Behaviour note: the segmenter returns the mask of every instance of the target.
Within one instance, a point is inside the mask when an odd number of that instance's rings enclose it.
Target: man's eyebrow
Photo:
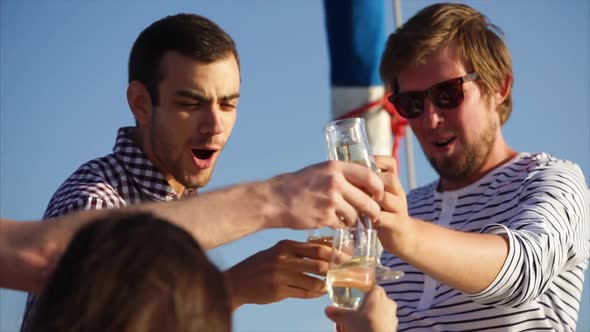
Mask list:
[[[198,100],[201,101],[210,101],[210,98],[206,97],[203,93],[197,90],[179,90],[175,92],[177,96],[185,97]],[[229,95],[220,97],[219,99],[223,101],[227,101],[239,98],[241,94],[237,93],[234,93]]]
[[[234,93],[227,96],[223,96],[220,98],[219,99],[223,101],[228,101],[239,98],[240,96],[240,94],[238,93]]]
[[[176,90],[176,95],[181,97],[185,97],[198,100],[201,101],[207,101],[209,100],[204,94],[199,91],[195,90]]]

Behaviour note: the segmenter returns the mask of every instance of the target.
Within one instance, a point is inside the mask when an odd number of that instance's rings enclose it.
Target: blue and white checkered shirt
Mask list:
[[[130,127],[119,128],[113,153],[90,161],[81,166],[60,186],[51,199],[44,215],[44,219],[55,217],[79,210],[89,210],[121,207],[147,201],[168,201],[179,198],[162,174],[133,142],[132,137],[134,128]],[[22,332],[30,330],[31,323],[34,316],[36,297],[29,293],[21,328]]]

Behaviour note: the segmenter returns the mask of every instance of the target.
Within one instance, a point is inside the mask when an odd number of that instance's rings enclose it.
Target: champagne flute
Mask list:
[[[346,118],[348,119],[337,120],[329,122],[325,128],[325,141],[328,155],[328,159],[333,160],[349,161],[371,168],[375,173],[379,171],[372,153],[367,134],[365,122],[363,118]],[[396,271],[382,265],[377,258],[376,267],[376,275],[377,281],[385,281],[396,280],[400,278],[405,274],[401,271]],[[362,213],[357,222],[357,227],[361,227],[372,228],[372,220]],[[377,240],[378,255],[380,256],[383,250],[381,243]]]
[[[364,228],[341,228],[334,231],[333,244],[333,249],[329,267],[326,278],[326,285],[329,296],[334,305],[341,308],[356,310],[362,303],[366,294],[375,284],[376,240],[377,239],[376,230]]]
[[[332,242],[334,230],[328,227],[313,229],[307,231],[307,237],[306,242],[328,246],[328,247],[332,248]]]

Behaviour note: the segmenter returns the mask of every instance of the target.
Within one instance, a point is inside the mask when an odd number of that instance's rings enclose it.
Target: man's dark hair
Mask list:
[[[183,55],[205,63],[210,63],[222,59],[233,54],[239,67],[239,58],[235,43],[229,35],[215,23],[204,17],[193,14],[179,14],[168,16],[155,22],[140,33],[132,48],[129,60],[128,73],[128,83],[136,80],[144,84],[151,97],[153,105],[158,105],[159,101],[158,90],[158,84],[164,78],[160,66],[163,56],[170,51],[176,51]]]

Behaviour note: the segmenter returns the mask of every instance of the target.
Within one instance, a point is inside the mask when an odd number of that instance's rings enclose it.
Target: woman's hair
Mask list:
[[[194,331],[229,332],[231,328],[231,311],[222,273],[210,262],[197,242],[184,230],[166,221],[149,214],[133,214],[129,215],[115,215],[95,221],[80,229],[71,242],[41,296],[31,331],[82,331],[86,332],[103,331],[147,332],[152,331]]]

